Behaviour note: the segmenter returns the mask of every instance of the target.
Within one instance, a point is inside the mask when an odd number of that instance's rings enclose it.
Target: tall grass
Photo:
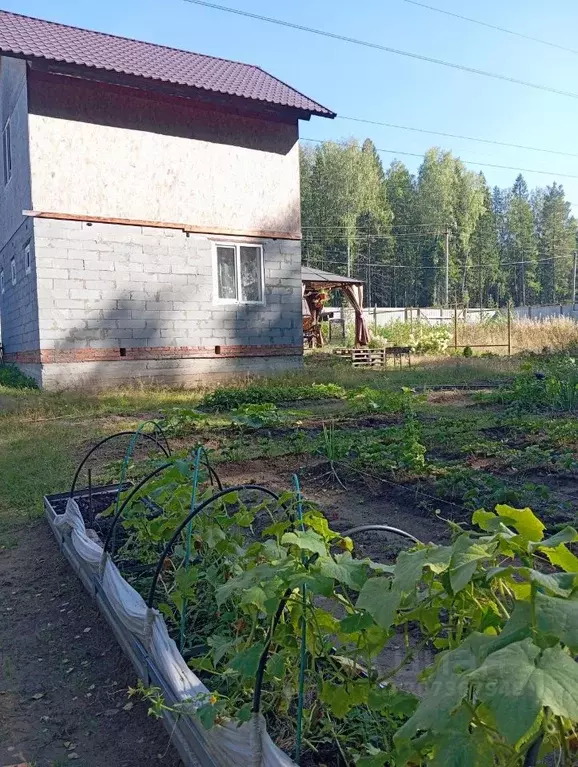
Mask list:
[[[513,319],[511,328],[512,336],[512,348],[514,352],[527,351],[541,352],[544,350],[556,352],[578,349],[578,322],[568,317],[542,319]],[[454,344],[454,329],[453,322],[443,323],[422,321],[406,322],[397,320],[370,330],[373,337],[373,345],[382,345],[385,339],[389,345],[413,345],[435,354],[442,350],[444,338],[448,338],[448,350],[451,351]],[[496,354],[507,354],[507,320],[505,315],[497,315],[496,317],[479,323],[469,323],[459,322],[458,327],[458,345],[462,347],[467,345],[485,347]],[[353,345],[353,328],[347,328],[347,343]],[[501,348],[494,345],[503,344]],[[481,347],[478,352],[485,350]]]
[[[560,317],[540,320],[519,319],[512,321],[512,346],[514,352],[525,351],[553,351],[557,352],[578,349],[578,322],[568,317]],[[507,320],[485,322],[477,324],[461,323],[458,328],[458,344],[465,345],[507,344]],[[500,353],[506,353],[505,347],[500,351],[494,350]]]

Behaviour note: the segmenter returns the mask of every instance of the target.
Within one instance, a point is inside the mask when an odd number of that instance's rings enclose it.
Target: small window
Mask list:
[[[11,130],[10,121],[8,121],[5,126],[3,131],[2,138],[3,169],[3,176],[4,184],[6,187],[12,176],[12,158],[11,135]]]
[[[263,268],[263,251],[261,246],[229,244],[216,245],[216,289],[217,297],[220,302],[247,303],[259,304],[263,303],[264,291]]]
[[[25,269],[25,273],[28,274],[31,272],[31,246],[30,242],[26,244],[24,249]]]
[[[16,285],[16,264],[14,256],[11,260],[11,277],[12,285]]]
[[[4,279],[4,271],[2,268],[0,271],[0,294],[4,294],[5,290]]]

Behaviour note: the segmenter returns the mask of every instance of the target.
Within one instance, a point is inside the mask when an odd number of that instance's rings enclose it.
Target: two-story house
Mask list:
[[[100,386],[138,379],[185,383],[243,373],[257,373],[296,368],[302,364],[302,329],[298,121],[313,116],[334,117],[333,113],[257,67],[0,11],[0,314],[4,356],[47,388],[87,384]]]

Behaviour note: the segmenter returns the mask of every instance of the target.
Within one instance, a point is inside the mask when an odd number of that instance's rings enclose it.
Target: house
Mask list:
[[[137,379],[184,383],[244,373],[258,373],[298,368],[302,363],[301,267],[298,121],[316,116],[332,118],[334,113],[257,67],[0,11],[0,314],[4,356],[48,389],[83,384],[103,386]]]

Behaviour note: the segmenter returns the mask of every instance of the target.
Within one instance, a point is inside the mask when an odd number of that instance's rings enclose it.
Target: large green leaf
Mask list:
[[[268,564],[264,564],[256,567],[251,570],[246,570],[237,577],[232,578],[216,590],[216,600],[219,607],[236,592],[245,590],[253,586],[261,583],[270,581],[284,572],[283,565],[279,565],[273,566]]]
[[[460,707],[468,691],[469,683],[467,673],[478,668],[492,642],[492,637],[474,632],[456,649],[446,653],[439,660],[438,667],[428,690],[422,699],[415,713],[393,737],[397,745],[410,741],[421,731],[436,733],[443,733],[447,728],[450,715]]]
[[[578,652],[578,599],[565,599],[549,596],[538,592],[535,599],[535,612],[537,628],[542,633],[556,637],[574,651]]]
[[[565,597],[569,596],[575,588],[578,581],[578,574],[570,573],[558,573],[548,574],[529,568],[518,568],[517,572],[528,580],[535,583],[542,588],[547,590],[558,596]]]
[[[574,528],[567,526],[550,537],[537,543],[531,544],[530,551],[537,548],[543,550],[547,548],[557,548],[560,544],[571,543],[578,541],[578,533]]]
[[[545,526],[534,514],[530,508],[519,509],[506,505],[497,505],[496,508],[498,515],[504,518],[510,526],[514,527],[520,535],[530,541],[541,541],[543,537]]]
[[[367,565],[361,561],[352,559],[350,553],[345,553],[334,558],[328,557],[320,557],[317,563],[320,569],[322,575],[332,578],[345,585],[357,590],[361,589],[367,579]]]
[[[544,552],[552,564],[559,567],[568,573],[578,573],[578,559],[564,544],[560,544],[554,548],[544,549]]]
[[[471,712],[464,706],[448,720],[447,730],[436,739],[433,757],[429,763],[432,767],[482,767],[482,765],[493,765],[495,761],[491,746],[483,731],[478,728],[470,728],[470,722]]]
[[[468,674],[469,681],[475,685],[478,699],[485,703],[495,717],[496,726],[510,744],[514,744],[528,732],[544,707],[549,707],[554,715],[566,717],[574,721],[578,720],[578,664],[560,647],[548,648],[542,652],[529,638],[489,654],[480,668]]]
[[[384,767],[389,761],[391,755],[389,753],[382,751],[377,751],[376,753],[370,756],[361,756],[356,762],[356,767]]]
[[[375,711],[394,712],[395,716],[402,717],[411,716],[415,711],[419,700],[416,695],[399,690],[393,685],[377,686],[370,688],[368,696],[368,705],[370,709]]]
[[[367,701],[368,691],[368,683],[364,680],[361,682],[354,682],[335,684],[325,681],[323,682],[320,697],[322,701],[326,704],[334,715],[338,718],[343,718],[354,707]]]
[[[380,577],[367,580],[362,589],[357,600],[356,607],[366,610],[372,617],[378,625],[384,629],[389,629],[393,623],[401,598],[401,593],[396,588],[392,588],[392,579],[385,577]]]
[[[564,545],[567,543],[573,543],[578,541],[578,532],[573,528],[568,526],[557,533],[553,536],[545,540],[530,545],[530,551],[538,550],[544,553],[549,559],[552,564],[558,566],[566,572],[578,573],[578,558]]]
[[[368,628],[373,625],[373,620],[370,614],[361,612],[357,612],[349,615],[340,621],[339,628],[340,633],[347,634],[357,633]]]
[[[242,678],[250,678],[255,677],[261,656],[264,649],[264,643],[258,642],[241,652],[235,655],[229,663],[229,667],[234,670],[239,672]]]
[[[292,545],[304,550],[323,556],[327,554],[327,547],[323,539],[319,534],[312,530],[288,532],[282,536],[281,543],[285,545]]]
[[[403,551],[399,554],[394,568],[396,586],[402,593],[406,594],[412,591],[421,579],[425,567],[431,569],[434,573],[439,574],[447,570],[450,564],[453,548],[448,546],[431,546],[409,552]]]
[[[402,593],[406,594],[413,590],[421,578],[427,553],[426,548],[411,552],[403,551],[398,555],[395,567],[395,578],[396,586]]]
[[[450,563],[450,584],[454,594],[460,591],[468,584],[477,568],[479,561],[490,558],[497,546],[497,542],[480,543],[475,541],[465,535],[459,537],[454,544],[454,548]]]
[[[240,603],[242,605],[253,605],[263,612],[266,612],[265,602],[267,597],[263,589],[257,586],[254,586],[243,592]]]
[[[477,526],[486,531],[493,531],[498,517],[494,512],[490,512],[483,509],[477,509],[472,516],[472,523]]]

